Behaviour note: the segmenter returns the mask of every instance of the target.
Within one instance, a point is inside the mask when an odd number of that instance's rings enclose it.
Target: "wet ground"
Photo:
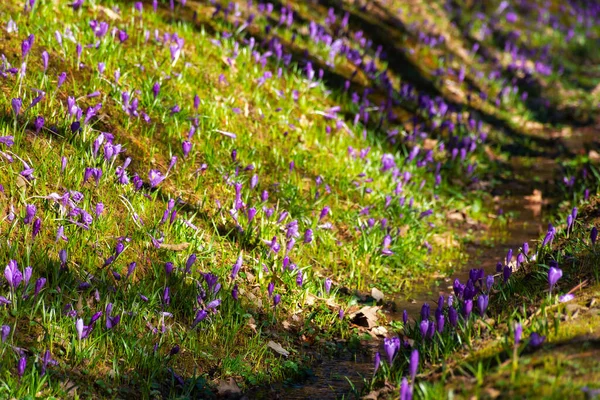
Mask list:
[[[373,368],[373,356],[377,346],[374,342],[357,353],[343,352],[334,357],[324,358],[316,360],[305,379],[277,383],[266,387],[256,388],[244,394],[250,399],[288,399],[293,400],[297,399],[318,400],[324,399],[355,398],[354,393],[359,393],[363,385],[363,379],[370,379]]]

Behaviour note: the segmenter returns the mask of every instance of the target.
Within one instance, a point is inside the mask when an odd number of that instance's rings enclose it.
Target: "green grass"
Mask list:
[[[349,313],[355,305],[345,288],[366,292],[375,286],[387,293],[408,293],[439,276],[466,263],[463,244],[471,237],[448,223],[446,214],[461,209],[478,222],[489,226],[494,208],[490,192],[475,181],[493,182],[506,171],[489,154],[508,160],[507,145],[547,151],[520,122],[536,119],[517,94],[507,94],[499,107],[491,100],[470,102],[473,114],[488,113],[519,134],[510,136],[497,124],[483,124],[491,140],[485,142],[469,124],[458,126],[454,134],[479,144],[463,160],[451,158],[439,145],[450,135],[442,130],[429,142],[399,140],[413,134],[411,116],[430,117],[410,100],[400,99],[392,111],[408,121],[376,123],[390,111],[381,105],[383,71],[396,92],[407,79],[394,63],[367,52],[379,73],[353,73],[357,66],[307,35],[312,19],[322,22],[328,8],[293,2],[296,19],[291,29],[272,23],[282,13],[278,8],[271,18],[259,13],[253,24],[241,30],[235,15],[211,17],[215,7],[194,1],[173,10],[161,3],[156,13],[145,3],[142,14],[126,1],[86,1],[81,9],[39,0],[31,12],[22,12],[22,4],[12,0],[0,10],[1,26],[13,20],[19,32],[4,31],[0,51],[6,58],[2,72],[26,62],[26,74],[10,74],[0,80],[0,136],[14,136],[13,146],[0,145],[0,209],[7,211],[0,224],[0,266],[15,260],[22,272],[29,265],[33,271],[30,282],[13,289],[3,281],[0,294],[12,302],[0,308],[0,324],[12,327],[9,339],[0,345],[0,397],[166,397],[201,397],[220,380],[233,376],[244,388],[303,377],[311,359],[300,350],[305,343],[352,342],[365,333],[337,314],[341,308]],[[452,18],[422,4],[423,14],[411,13],[404,22],[419,25],[429,16],[459,44],[428,48],[413,32],[403,33],[388,21],[377,31],[369,29],[383,18],[374,11],[344,5],[352,18],[345,45],[362,52],[358,31],[374,41],[388,39],[388,46],[415,50],[407,56],[441,94],[465,106],[466,84],[455,82],[459,94],[450,96],[447,84],[433,76],[436,68],[459,67],[462,61],[448,57],[468,44],[449,23]],[[562,108],[573,97],[584,98],[577,110],[587,115],[598,99],[580,89],[572,73],[568,94],[547,92]],[[105,312],[109,302],[121,323],[108,330],[103,314],[88,337],[78,340],[75,322],[80,317],[87,326],[94,312]],[[558,36],[533,35],[535,45],[549,44],[555,52],[570,50],[585,59],[592,58],[587,41],[564,45]],[[489,61],[470,60],[467,76],[494,97],[502,88],[500,79],[475,79],[478,71],[490,73]],[[594,174],[559,197],[565,204],[577,204],[586,188],[596,190]],[[275,54],[264,58],[263,40],[277,37],[293,57],[290,63]],[[72,96],[88,121],[74,131],[68,105]],[[351,95],[371,87],[368,121]],[[432,162],[423,167],[408,158],[415,145],[431,152]],[[25,223],[26,205],[36,205],[41,228],[35,236],[33,223]],[[217,298],[222,302],[193,328],[198,311]],[[106,36],[97,38],[89,24],[92,19],[109,23]],[[383,157],[391,158],[405,178],[400,186],[393,169],[382,171]],[[565,174],[575,174],[590,161],[583,157],[565,165]],[[457,346],[449,344],[433,350],[432,358],[451,357]],[[42,356],[47,349],[58,363],[41,375]],[[116,157],[107,157],[109,133],[123,149]],[[272,339],[291,352],[287,361],[267,346]],[[29,34],[35,34],[34,46],[23,60],[20,47]],[[153,188],[148,184],[150,170],[157,170],[167,178]],[[302,53],[308,53],[316,78],[307,79]],[[285,224],[298,221],[297,241],[292,244]],[[28,364],[21,378],[16,370],[24,348]],[[84,181],[86,168],[101,169],[102,176]],[[282,300],[276,307],[267,291],[270,282]],[[18,116],[13,113],[10,100],[20,98],[24,104]],[[404,3],[391,2],[386,10],[408,12]],[[33,123],[38,115],[45,118],[44,127],[37,133]],[[230,273],[239,256],[244,262],[235,278]],[[241,185],[237,215],[229,213],[236,205],[236,183]],[[46,278],[46,286],[34,296],[35,281]],[[240,6],[240,22],[256,9]],[[275,254],[267,246],[275,236],[281,249]],[[49,67],[43,71],[41,51],[49,52]],[[218,279],[220,291],[209,285],[208,272]],[[325,278],[333,279],[332,293],[324,293]],[[113,27],[130,35],[121,44]],[[303,243],[306,230],[314,231],[314,241]],[[33,179],[24,179],[22,170],[33,167]],[[183,154],[182,141],[193,144],[189,155]],[[58,75],[66,71],[67,80],[57,88]],[[40,91],[46,92],[43,100],[29,107]],[[395,129],[399,139],[391,143],[386,136]],[[547,77],[548,89],[563,78]],[[381,254],[388,234],[390,255]],[[345,79],[352,82],[349,93],[341,89]],[[252,207],[258,212],[251,222],[246,215]],[[175,266],[171,275],[164,271],[168,262]],[[157,97],[151,92],[154,84],[161,83]],[[197,260],[187,268],[186,262],[193,253]],[[293,267],[284,269],[286,252]],[[145,183],[138,189],[132,183],[138,178]],[[125,175],[118,172],[129,158]],[[594,83],[594,73],[581,79]],[[88,111],[102,103],[93,117]],[[137,101],[137,110],[126,107]],[[95,152],[98,137],[104,140]],[[64,238],[56,235],[62,226]]]

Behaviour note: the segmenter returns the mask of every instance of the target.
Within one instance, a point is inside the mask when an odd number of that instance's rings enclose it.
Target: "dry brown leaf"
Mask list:
[[[238,398],[242,396],[242,392],[237,383],[231,376],[227,381],[223,380],[220,380],[216,387],[218,396],[223,397],[230,398],[228,399]]]
[[[313,295],[309,293],[306,297],[304,303],[306,305],[310,306],[314,305],[317,299],[316,296]]]
[[[456,211],[454,212],[448,213],[446,217],[450,220],[463,221],[465,220],[465,217],[463,213]]]
[[[349,316],[351,322],[359,326],[366,327],[370,329],[376,326],[378,318],[377,315],[377,311],[381,308],[377,306],[366,306]]]
[[[187,249],[190,245],[189,243],[185,242],[177,244],[172,244],[164,243],[160,244],[160,248],[163,249],[174,251],[182,251]]]
[[[377,326],[371,330],[371,333],[378,336],[386,336],[388,331],[387,330],[385,327],[381,326]]]
[[[371,297],[372,297],[378,302],[384,299],[384,293],[382,292],[378,289],[374,287],[371,290]]]
[[[542,192],[538,189],[534,189],[532,195],[526,196],[523,198],[532,203],[540,203],[540,205],[543,201]]]
[[[268,347],[272,349],[279,354],[285,356],[283,357],[288,357],[290,353],[286,350],[278,343],[273,341],[269,341],[267,344]]]
[[[257,328],[256,321],[253,319],[255,318],[250,317],[247,323],[248,327],[250,327],[254,333],[257,333],[256,326]]]
[[[106,7],[98,5],[96,5],[94,10],[104,13],[109,19],[114,20],[119,20],[121,19],[120,15],[115,12],[112,10]]]

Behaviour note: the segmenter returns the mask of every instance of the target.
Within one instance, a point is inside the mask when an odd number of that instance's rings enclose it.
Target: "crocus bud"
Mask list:
[[[515,323],[514,328],[514,339],[515,345],[518,345],[520,342],[522,335],[522,325],[519,323]]]
[[[378,369],[379,369],[380,363],[380,357],[381,357],[379,352],[376,352],[374,358],[374,370],[373,374],[376,374]]]
[[[18,362],[17,371],[20,379],[23,376],[26,368],[27,362],[26,357],[21,357]]]
[[[489,301],[489,297],[487,295],[481,294],[480,294],[477,300],[477,304],[479,311],[481,317],[483,317],[488,306]]]
[[[11,330],[10,326],[6,325],[2,325],[0,328],[0,338],[2,342],[5,342],[7,339],[9,335]]]
[[[550,292],[552,292],[553,289],[558,280],[561,278],[563,273],[562,270],[557,267],[552,266],[554,267],[550,267],[548,274],[548,280]]]
[[[456,327],[458,323],[458,313],[454,307],[449,307],[448,313],[449,319],[450,324],[454,327]]]
[[[324,284],[325,291],[328,295],[329,294],[331,289],[332,281],[330,278],[326,278]]]
[[[414,349],[411,354],[409,365],[409,373],[412,381],[413,379],[413,382],[418,371],[419,361],[419,353],[417,349]]]
[[[465,300],[462,311],[463,311],[463,315],[465,319],[468,319],[472,311],[473,305],[473,304],[472,300],[468,299],[470,300]]]
[[[188,156],[192,148],[192,143],[189,141],[183,141],[182,144],[182,151],[185,159]]]

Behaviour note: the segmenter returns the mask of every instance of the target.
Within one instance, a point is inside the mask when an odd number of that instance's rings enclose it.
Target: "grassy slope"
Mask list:
[[[5,285],[2,293],[13,301],[0,313],[1,322],[12,327],[9,344],[28,349],[28,367],[20,385],[14,371],[19,355],[6,344],[2,348],[4,391],[19,398],[26,393],[63,396],[72,381],[84,397],[100,389],[103,396],[169,394],[198,390],[193,380],[181,390],[164,364],[186,379],[201,375],[204,380],[234,375],[253,385],[290,375],[302,360],[299,355],[284,363],[265,345],[271,338],[293,348],[299,336],[316,343],[322,335],[349,337],[348,322],[338,320],[338,309],[348,309],[347,300],[334,294],[343,285],[365,289],[378,279],[378,287],[395,291],[431,274],[431,266],[444,273],[459,256],[461,248],[444,248],[438,238],[447,232],[444,215],[455,208],[469,210],[471,216],[486,219],[480,208],[486,193],[465,190],[474,176],[464,176],[470,164],[478,163],[476,177],[495,173],[482,143],[463,163],[438,150],[445,134],[418,145],[435,150],[432,157],[442,165],[442,184],[435,187],[432,163],[424,168],[404,160],[416,143],[392,144],[384,136],[395,127],[404,136],[412,131],[409,120],[405,130],[385,119],[383,128],[376,124],[382,91],[377,74],[353,73],[355,66],[339,55],[328,66],[329,48],[308,38],[309,20],[325,14],[327,7],[292,4],[297,18],[292,28],[277,27],[266,37],[263,28],[281,15],[279,8],[271,16],[257,15],[256,22],[236,36],[235,19],[243,21],[250,12],[241,6],[240,16],[212,17],[214,6],[192,2],[171,12],[165,3],[155,14],[148,3],[141,14],[129,2],[88,2],[77,12],[63,2],[37,4],[31,13],[21,13],[21,5],[13,1],[0,11],[3,26],[12,18],[20,31],[4,34],[0,49],[12,66],[19,67],[21,42],[31,33],[36,36],[24,76],[10,74],[0,82],[3,95],[0,135],[15,135],[15,145],[4,150],[14,161],[0,163],[1,205],[8,212],[13,206],[17,219],[5,218],[0,228],[2,263],[16,259],[21,269],[31,264],[34,272],[24,300]],[[441,8],[419,5],[417,10],[403,9],[407,22],[421,26],[421,15],[432,15],[441,31],[450,33],[446,45],[430,50],[415,33],[398,30],[388,10],[396,11],[395,4],[364,11],[348,6],[351,15],[348,37],[362,29],[376,43],[381,40],[389,57],[403,46],[414,49],[406,56],[448,101],[465,102],[466,85],[434,79],[432,71],[442,65],[460,67],[468,42],[454,32]],[[523,123],[508,118],[515,114],[531,119],[531,111],[514,95],[507,95],[500,106],[490,101],[473,100],[469,109],[489,123],[503,117],[504,131],[484,125],[493,140],[489,149],[500,151],[511,143],[534,152],[540,145],[528,131],[512,132]],[[78,207],[92,214],[100,201],[106,210],[85,229],[72,223],[74,217],[45,195],[76,190],[84,195]],[[88,339],[77,341],[74,319],[86,320],[110,302],[123,321],[113,330],[104,329],[104,316]],[[297,219],[301,236],[311,227],[316,240],[306,245],[300,235],[289,257],[299,269],[282,271],[287,223]],[[341,87],[346,79],[353,79],[350,92],[373,86],[370,121],[353,122],[359,107]],[[86,115],[88,108],[102,102],[101,110],[76,133],[71,132],[66,98],[73,96]],[[401,172],[413,175],[387,208],[386,199],[397,185],[390,171],[381,171],[381,158],[392,153]],[[489,72],[490,62],[471,60],[466,74],[494,99],[503,79],[476,79],[477,70]],[[93,143],[101,132],[111,132],[124,149],[118,157],[105,161],[102,149],[94,156]],[[263,41],[278,35],[293,58],[291,65],[264,54]],[[396,70],[398,60],[377,59],[374,48],[364,52],[397,86],[404,71]],[[138,174],[145,183],[141,191],[116,182],[115,173],[129,156],[128,176]],[[42,381],[35,361],[48,348],[59,363]],[[195,329],[190,328],[197,309],[220,297],[222,305]],[[151,122],[123,112],[123,91],[136,98]],[[41,232],[32,240],[32,225],[23,223],[26,204],[36,204],[41,222]],[[325,276],[334,279],[333,300],[308,304],[309,294],[329,298],[322,294]],[[324,67],[326,80],[307,80],[305,63],[297,65],[306,49],[317,75]],[[246,207],[238,211],[239,227],[228,211],[234,207],[234,182],[242,183],[241,197]],[[383,217],[394,234],[390,257],[380,255],[386,230],[379,228]],[[216,273],[222,286],[221,293],[211,294],[200,272]],[[94,19],[110,23],[110,30],[102,39],[95,38],[88,22]],[[172,223],[160,223],[169,199],[176,199],[177,216]],[[147,176],[151,168],[169,176],[156,188],[149,188]],[[415,106],[406,101],[393,109],[403,121],[413,115]],[[102,168],[100,181],[83,183],[84,169]],[[266,288],[271,281],[283,300],[275,310]],[[49,280],[40,296],[32,297],[33,283],[41,275]],[[103,266],[122,237],[126,249],[108,266]],[[191,154],[184,158],[181,145],[194,125]],[[24,168],[23,161],[34,168],[35,179],[27,182],[18,176]],[[16,118],[9,105],[12,98],[22,98],[24,108]],[[230,278],[231,268],[240,254],[244,264],[237,279]],[[179,56],[172,58],[177,40],[164,35],[175,33],[185,41]],[[181,251],[153,245],[151,237],[169,245],[190,244]],[[274,256],[265,244],[277,235],[281,250]],[[46,126],[37,134],[33,129],[33,119],[43,114]],[[31,109],[26,109],[37,94],[34,89],[44,90],[45,98]],[[130,37],[121,44],[112,28],[125,29]],[[198,256],[189,274],[183,272],[189,254]],[[49,68],[42,72],[41,51],[49,52]],[[259,212],[251,224],[244,214],[252,206]],[[167,278],[164,263],[173,262],[177,271]],[[59,250],[68,252],[67,268],[61,268]],[[54,239],[59,226],[63,226],[68,241]],[[67,81],[57,90],[57,75],[66,71]],[[240,302],[230,298],[234,284],[239,286]],[[170,305],[162,299],[166,286],[172,291]],[[463,129],[459,135],[476,138],[478,132]],[[126,279],[128,264],[138,262],[134,273]],[[151,87],[160,81],[160,94],[154,99]],[[203,290],[209,293],[200,305],[195,299]],[[433,215],[423,220],[418,214],[432,208]],[[561,107],[568,103],[568,96],[556,95]],[[346,40],[346,44],[360,49],[360,40]],[[297,285],[298,270],[305,276],[302,288]],[[266,217],[263,207],[274,208],[274,217]],[[168,356],[174,345],[180,345],[179,355]],[[289,333],[281,329],[280,321],[291,323]],[[62,32],[63,44],[58,45],[54,31]],[[384,20],[382,32],[369,29]],[[559,51],[561,44],[559,35],[551,38]],[[327,216],[319,220],[324,206],[331,207]],[[251,188],[252,175],[258,175],[258,186]],[[61,157],[67,157],[66,169],[61,172]],[[443,55],[450,51],[456,54],[451,62]],[[261,200],[261,191],[269,191],[268,201]],[[97,71],[100,61],[106,66],[103,75]],[[77,42],[83,46],[80,58],[76,53]],[[249,35],[256,37],[254,48],[249,45]],[[554,88],[552,75],[544,85]],[[200,100],[197,111],[193,105],[196,94]],[[378,224],[368,229],[369,217]],[[67,314],[70,304],[77,316]],[[430,254],[425,242],[435,245]],[[290,215],[277,222],[285,210]],[[92,287],[79,289],[81,281]],[[120,14],[110,11],[117,4]],[[170,112],[178,104],[181,112]]]

